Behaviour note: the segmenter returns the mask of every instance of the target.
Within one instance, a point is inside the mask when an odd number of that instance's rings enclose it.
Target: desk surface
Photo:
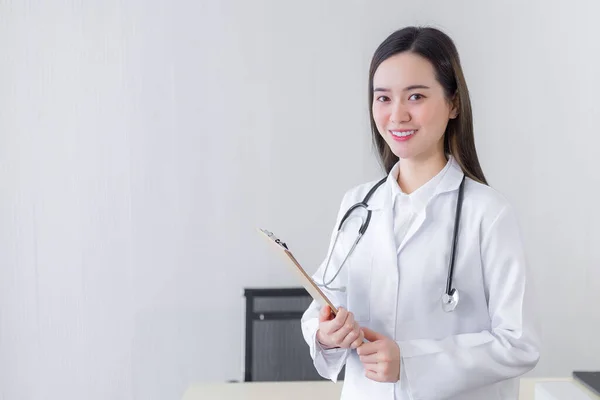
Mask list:
[[[310,398],[327,400],[339,399],[343,382],[334,383],[326,381],[305,382],[262,382],[240,383],[205,383],[192,385],[184,395],[183,400],[231,399],[240,400],[265,400],[276,399],[297,400]],[[547,381],[573,381],[572,378],[521,378],[519,400],[534,400],[535,383]]]

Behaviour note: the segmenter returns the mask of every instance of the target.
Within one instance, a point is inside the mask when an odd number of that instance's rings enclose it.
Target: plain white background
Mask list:
[[[0,399],[178,399],[191,383],[242,379],[243,347],[243,287],[296,286],[296,282],[256,233],[256,226],[270,228],[287,241],[303,264],[312,272],[324,255],[341,196],[350,186],[382,176],[371,147],[367,109],[367,72],[373,50],[389,33],[405,25],[424,24],[442,28],[453,37],[459,49],[472,97],[478,153],[490,184],[506,195],[518,211],[537,288],[545,344],[535,376],[567,376],[574,369],[600,369],[600,226],[598,165],[600,92],[600,3],[593,1],[324,1],[234,0],[124,1],[1,2],[0,11],[0,372]]]

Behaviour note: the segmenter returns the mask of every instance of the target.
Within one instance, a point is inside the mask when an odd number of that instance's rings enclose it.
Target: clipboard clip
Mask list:
[[[271,232],[261,228],[259,229],[272,240],[287,250],[289,250],[289,249],[285,242],[282,241],[278,238]]]

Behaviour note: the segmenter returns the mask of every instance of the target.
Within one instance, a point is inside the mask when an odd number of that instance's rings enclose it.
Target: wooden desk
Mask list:
[[[339,399],[343,382],[334,383],[327,381],[316,381],[314,382],[261,382],[239,383],[205,383],[192,385],[184,395],[183,400],[210,400],[214,399],[225,400],[262,400],[279,399],[292,400],[317,399],[330,400]],[[535,383],[549,381],[572,381],[572,378],[521,378],[519,400],[534,400]]]
[[[216,383],[196,384],[191,386],[184,395],[183,400],[265,400],[278,399],[293,400],[308,399],[331,400],[340,398],[342,382],[334,383],[330,381],[304,381],[302,382],[259,382],[237,383]]]

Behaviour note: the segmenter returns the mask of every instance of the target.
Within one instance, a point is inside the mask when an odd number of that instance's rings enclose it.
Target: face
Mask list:
[[[403,52],[387,59],[380,64],[373,77],[373,99],[372,110],[375,123],[379,132],[391,149],[393,153],[401,159],[423,160],[442,155],[444,150],[443,138],[449,119],[456,117],[456,109],[446,97],[443,88],[435,77],[435,70],[428,60],[416,54],[408,52]]]

